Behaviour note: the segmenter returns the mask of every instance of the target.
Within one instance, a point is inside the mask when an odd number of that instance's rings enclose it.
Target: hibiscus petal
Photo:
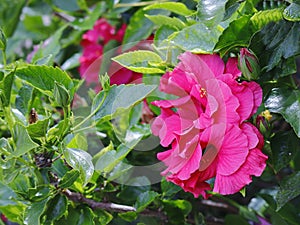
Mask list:
[[[227,62],[225,68],[225,73],[229,73],[232,74],[234,79],[238,78],[242,74],[240,70],[238,68],[238,61],[237,57],[230,57]]]

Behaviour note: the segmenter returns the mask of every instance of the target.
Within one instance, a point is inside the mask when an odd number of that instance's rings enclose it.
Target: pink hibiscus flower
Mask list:
[[[126,30],[126,26],[124,23],[118,30],[114,27],[109,24],[106,20],[102,18],[97,21],[94,26],[93,29],[88,31],[84,34],[81,43],[82,48],[83,46],[83,51],[82,55],[79,60],[80,62],[79,72],[81,77],[85,79],[88,85],[92,83],[99,84],[98,80],[99,78],[100,67],[102,62],[103,48],[109,41],[114,40],[121,44]],[[114,62],[112,62],[107,72],[110,77],[111,84],[125,84],[133,82],[137,80],[140,82],[142,75],[138,73],[129,70],[121,66]]]
[[[178,57],[181,61],[174,70],[163,75],[160,84],[160,90],[179,97],[175,99],[155,101],[151,104],[161,108],[161,114],[153,122],[151,127],[153,134],[160,137],[162,146],[166,147],[171,146],[169,150],[158,154],[158,159],[164,162],[167,167],[162,173],[169,180],[180,186],[186,191],[193,193],[195,197],[201,196],[208,198],[207,190],[212,190],[221,194],[232,194],[238,191],[251,182],[251,175],[260,176],[265,167],[267,157],[261,151],[263,144],[263,137],[253,125],[246,121],[255,113],[262,100],[262,90],[256,82],[240,82],[236,80],[241,74],[237,67],[237,58],[230,58],[225,65],[221,58],[217,55],[197,55],[187,52]]]

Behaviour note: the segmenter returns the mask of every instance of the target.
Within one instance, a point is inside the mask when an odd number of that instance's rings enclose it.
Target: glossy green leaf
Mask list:
[[[19,157],[19,156],[23,155],[33,149],[39,147],[39,146],[37,143],[33,142],[26,129],[22,124],[18,123],[16,123],[14,128],[15,136],[15,140],[16,148],[12,155],[11,156]]]
[[[221,31],[216,28],[210,29],[202,23],[199,22],[191,26],[187,27],[176,33],[174,33],[170,39],[174,45],[182,49],[182,50],[189,51],[196,53],[212,53],[216,43],[218,42],[218,39],[221,34]]]
[[[192,209],[192,206],[190,202],[189,201],[177,199],[178,200],[168,200],[164,199],[163,202],[163,207],[166,212],[171,223],[174,224],[178,225],[180,224],[184,224],[185,220],[185,217],[189,214]]]
[[[300,4],[298,3],[291,3],[289,6],[284,9],[283,15],[286,20],[293,21],[300,21]]]
[[[288,166],[289,162],[294,158],[296,153],[300,150],[300,139],[297,137],[293,131],[289,131],[287,132],[283,132],[277,133],[273,136],[271,140],[272,156],[272,164],[275,170],[278,172],[283,168],[287,166]]]
[[[10,104],[11,92],[15,74],[14,70],[13,72],[10,72],[4,76],[4,77],[0,83],[0,88],[1,100],[3,106],[8,106]]]
[[[122,218],[122,219],[126,221],[131,222],[137,219],[137,213],[135,212],[126,212],[122,213],[119,213],[118,216]]]
[[[76,134],[67,145],[68,148],[72,148],[81,149],[87,151],[88,149],[88,144],[86,136],[81,134]]]
[[[154,67],[150,66],[154,63],[158,64],[162,62],[162,60],[160,56],[155,53],[151,51],[143,50],[139,50],[137,51],[128,52],[117,56],[112,59],[113,60],[117,62],[123,66],[135,72],[151,74],[152,73],[156,74],[159,73],[164,73],[165,71],[159,68]]]
[[[252,17],[248,16],[243,16],[235,20],[229,24],[229,26],[225,29],[220,37],[218,42],[215,47],[215,50],[220,52],[222,56],[223,55],[231,49],[238,46],[246,46],[249,44],[251,36],[255,33],[256,30],[253,25],[250,19]]]
[[[158,3],[152,4],[144,8],[145,12],[146,10],[157,9],[162,9],[167,10],[176,14],[184,16],[189,16],[195,13],[195,11],[188,9],[185,4],[184,4],[180,2],[161,2],[163,3]]]
[[[41,223],[40,219],[42,215],[46,208],[46,205],[48,201],[48,199],[44,199],[44,200],[37,202],[35,202],[28,206],[25,212],[24,218],[24,224],[27,225],[41,225]]]
[[[16,103],[16,108],[24,115],[28,115],[31,109],[29,108],[33,92],[33,88],[32,87],[28,85],[23,85],[25,86],[22,86],[18,93],[17,97],[16,95],[16,100],[15,105]]]
[[[266,108],[270,110],[270,112],[277,113],[281,114],[285,119],[293,128],[297,136],[300,137],[300,91],[298,90],[291,90],[283,88],[274,88],[266,100],[265,103]]]
[[[289,176],[283,180],[280,184],[280,189],[276,196],[277,207],[277,211],[281,209],[287,202],[293,199],[299,195],[300,195],[300,172],[298,172],[294,174],[290,176]]]
[[[162,15],[157,15],[149,16],[151,15],[147,15],[145,16],[155,24],[159,26],[166,25],[173,27],[179,30],[184,28],[185,26],[185,24],[179,19],[175,17],[170,17]]]
[[[68,188],[73,185],[73,184],[77,179],[78,177],[79,179],[80,174],[78,170],[71,170],[67,172],[62,178],[59,182],[59,187],[62,188]]]
[[[53,224],[51,223],[53,220],[57,220],[61,218],[65,213],[67,209],[67,197],[61,194],[57,194],[47,202],[47,208],[44,213],[46,217],[45,224]]]
[[[197,13],[200,21],[205,24],[208,28],[213,28],[215,27],[222,21],[225,14],[225,6],[227,1],[211,0],[200,0],[197,6]]]
[[[77,225],[95,225],[93,218],[94,220],[94,214],[92,210],[92,209],[86,207],[82,209],[80,214],[79,219],[77,223]]]
[[[85,184],[89,181],[92,176],[94,172],[94,166],[92,162],[92,158],[90,154],[84,151],[79,149],[68,148],[64,150],[64,156],[68,164],[74,169],[79,171],[80,172],[80,176],[84,184]]]
[[[292,22],[282,20],[274,24],[273,22],[267,25],[261,30],[255,34],[251,40],[250,49],[258,56],[260,63],[262,69],[268,72],[279,64],[282,60],[287,59],[296,55],[300,54],[300,46],[294,44],[300,42],[300,22]]]
[[[138,197],[136,202],[134,206],[137,210],[137,212],[141,212],[150,204],[160,195],[156,192],[152,191],[146,191],[148,192],[141,193]]]
[[[49,118],[44,118],[46,119],[39,120],[36,122],[32,124],[29,124],[26,129],[27,129],[28,133],[31,138],[40,138],[45,137],[49,126]]]
[[[22,12],[22,8],[23,8],[26,2],[25,0],[1,0],[0,3],[0,27],[2,27],[4,32],[8,38],[9,37],[12,36],[16,28],[18,23],[20,20],[20,16]]]
[[[50,97],[53,97],[53,91],[55,84],[55,83],[59,83],[63,85],[67,90],[70,90],[72,96],[73,93],[74,95],[74,90],[71,90],[75,87],[72,80],[67,73],[61,70],[60,68],[56,67],[45,66],[35,65],[29,65],[29,66],[17,69],[16,71],[16,75],[27,82],[31,85]]]
[[[147,39],[152,33],[155,26],[145,15],[146,14],[151,15],[164,14],[166,14],[160,11],[162,10],[153,10],[145,12],[143,9],[139,9],[139,10],[135,12],[133,16],[131,16],[130,21],[126,29],[125,35],[123,39],[122,46],[122,50],[124,51],[128,50],[134,46],[140,41],[144,39]]]
[[[0,207],[11,205],[16,205],[17,203],[12,200],[17,198],[17,197],[16,193],[9,187],[0,181],[0,197],[1,195],[0,202]]]
[[[164,177],[163,180],[161,182],[161,187],[163,196],[169,197],[174,195],[180,191],[181,190],[182,190],[179,186],[174,184],[174,183],[167,181]]]
[[[137,85],[126,85],[112,86],[110,90],[107,93],[103,91],[98,94],[93,101],[91,112],[95,114],[94,119],[97,121],[106,119],[110,119],[114,117],[116,112],[122,109],[124,110],[129,108],[140,102],[157,87],[153,85],[149,85],[139,84]]]
[[[106,211],[99,209],[94,211],[97,211],[95,212],[97,215],[98,216],[100,225],[106,225],[110,223],[113,219],[113,218],[112,214],[111,214]]]
[[[6,38],[4,33],[2,29],[0,27],[0,50],[5,51],[6,49]]]

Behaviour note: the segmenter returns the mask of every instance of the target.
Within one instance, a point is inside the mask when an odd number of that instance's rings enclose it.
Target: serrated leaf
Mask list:
[[[151,191],[146,191],[148,192],[141,193],[138,197],[134,207],[137,209],[137,212],[141,212],[150,204],[154,201],[159,194],[157,192]]]
[[[238,46],[246,46],[249,44],[251,36],[255,33],[256,30],[253,25],[250,19],[252,17],[248,16],[243,16],[230,23],[228,27],[224,30],[217,43],[214,49],[219,52],[223,55],[231,49]]]
[[[52,221],[60,219],[65,213],[67,209],[67,200],[66,196],[59,194],[57,194],[47,202],[47,208],[44,214],[45,214],[46,218],[45,224],[51,224]]]
[[[112,86],[110,90],[107,92],[102,91],[94,98],[91,110],[92,114],[96,113],[95,114],[94,119],[97,121],[101,120],[110,119],[114,117],[116,112],[121,109],[125,110],[133,106],[138,103],[153,91],[157,87],[154,85],[149,85],[139,84],[137,85],[126,85]]]
[[[154,67],[152,67],[150,63],[156,63],[158,64],[162,62],[162,60],[160,56],[155,53],[151,51],[143,50],[137,50],[139,51],[135,51],[124,53],[113,58],[111,59],[116,62],[117,62],[123,66],[135,72],[144,73],[149,73],[147,74],[154,73],[164,73],[165,71],[161,69]]]
[[[63,85],[67,90],[70,90],[71,94],[74,94],[74,84],[72,80],[68,74],[64,71],[57,67],[44,66],[36,65],[28,65],[30,66],[20,68],[16,70],[16,75],[27,82],[35,88],[36,88],[45,94],[51,97],[53,97],[53,91],[55,84],[55,83],[59,83]]]
[[[283,16],[286,20],[292,21],[296,22],[294,21],[300,21],[300,4],[298,3],[291,3],[289,6],[284,9]]]
[[[160,26],[165,25],[169,25],[167,26],[173,27],[179,30],[184,28],[185,26],[185,24],[179,19],[175,17],[170,17],[162,15],[144,15],[155,24]]]
[[[174,33],[170,39],[174,44],[176,46],[186,51],[190,51],[196,53],[212,53],[216,43],[218,42],[218,39],[221,34],[221,31],[215,28],[211,29],[207,29],[209,28],[203,24],[199,22],[191,26],[187,27],[176,33]]]
[[[274,88],[268,97],[265,102],[265,107],[271,111],[269,112],[277,113],[281,114],[284,118],[293,128],[297,136],[300,137],[300,91],[298,90],[291,90],[283,88]]]
[[[293,199],[299,195],[300,195],[300,173],[298,170],[298,172],[290,176],[283,180],[280,184],[280,189],[276,196],[277,207],[277,211],[281,209],[287,202]]]
[[[16,102],[15,100],[16,108],[24,115],[28,115],[29,111],[30,111],[29,107],[33,92],[33,88],[32,87],[28,85],[23,85],[25,86],[22,86],[18,93],[18,95],[16,97]]]
[[[122,219],[126,221],[131,222],[135,220],[136,220],[137,216],[137,213],[135,212],[126,212],[122,213],[118,213],[118,216],[122,218]]]
[[[76,134],[67,145],[68,149],[69,148],[81,149],[87,151],[88,149],[88,145],[86,136],[85,136],[81,134]]]
[[[80,175],[79,171],[77,170],[72,170],[70,171],[69,171],[64,175],[60,181],[58,186],[61,188],[68,188],[73,185],[73,184],[77,179]]]
[[[206,25],[207,27],[212,28],[219,24],[222,20],[225,14],[225,6],[227,1],[211,0],[200,0],[197,6],[197,13],[200,21]]]
[[[17,198],[17,196],[15,192],[9,187],[5,185],[5,184],[0,181],[0,197],[1,195],[0,203],[0,207],[11,205],[15,205],[17,204],[13,199]]]
[[[164,2],[162,3],[158,3],[152,4],[144,8],[145,12],[146,10],[157,9],[162,9],[167,10],[174,13],[179,14],[177,15],[187,16],[191,15],[195,13],[195,11],[188,9],[185,4],[178,2]]]
[[[56,82],[55,81],[54,86],[53,93],[54,99],[57,104],[62,107],[66,107],[70,104],[71,98],[70,100],[70,96],[66,88],[62,85]]]
[[[26,129],[27,129],[28,133],[31,138],[38,138],[45,137],[48,129],[49,123],[49,118],[44,118],[46,119],[36,121],[35,123],[31,124],[28,125]]]
[[[251,19],[252,23],[253,23],[257,30],[261,29],[261,28],[271,22],[276,22],[280,21],[283,17],[282,12],[283,12],[283,8],[276,8],[274,9],[259,11],[252,16]]]
[[[162,195],[168,197],[169,197],[177,193],[181,190],[182,190],[180,186],[174,184],[174,183],[167,181],[166,180],[164,177],[163,180],[161,182]]]
[[[45,210],[46,206],[46,204],[48,201],[48,199],[45,199],[39,202],[32,203],[25,211],[24,220],[24,224],[27,225],[41,225],[40,220],[40,218]]]
[[[15,136],[15,142],[16,148],[14,152],[9,156],[12,157],[18,157],[25,154],[26,153],[35,148],[39,147],[39,145],[37,143],[33,142],[28,133],[26,129],[22,124],[18,123],[16,123],[14,128]]]
[[[85,184],[89,181],[92,176],[94,172],[94,166],[92,162],[92,158],[90,154],[80,149],[67,148],[63,151],[64,155],[64,156],[68,164],[74,169],[79,171],[80,172],[80,176],[84,184]]]
[[[277,172],[288,165],[290,161],[294,158],[297,152],[300,151],[300,139],[298,138],[297,137],[293,131],[289,131],[287,132],[281,132],[277,133],[273,136],[271,140],[272,158],[272,165]]]
[[[7,37],[11,37],[15,30],[20,19],[19,18],[22,12],[22,8],[23,8],[26,2],[25,0],[1,0],[0,3],[0,27],[2,27],[4,32],[5,33]]]
[[[300,46],[296,44],[300,41],[300,22],[295,22],[295,23],[283,20],[276,23],[270,23],[254,35],[251,41],[250,48],[256,55],[259,59],[262,70],[269,71],[276,67],[281,61],[289,58],[299,54],[300,52]]]

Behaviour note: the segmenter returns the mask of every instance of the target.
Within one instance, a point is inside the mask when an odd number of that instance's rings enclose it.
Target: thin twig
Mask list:
[[[69,190],[64,190],[62,193],[70,200],[74,202],[80,203],[84,203],[91,207],[93,209],[101,209],[114,212],[135,212],[136,210],[134,207],[123,205],[112,203],[108,203],[98,202],[91,199],[85,198],[82,194],[78,193],[72,192]]]

